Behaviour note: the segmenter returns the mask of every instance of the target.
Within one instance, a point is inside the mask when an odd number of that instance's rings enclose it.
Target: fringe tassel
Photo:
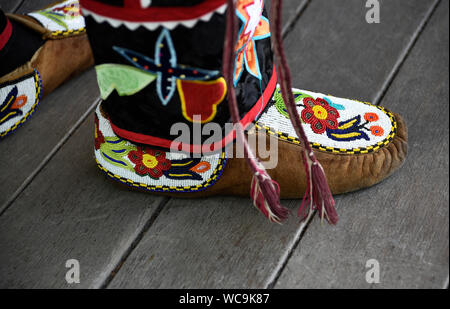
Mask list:
[[[254,206],[258,209],[272,222],[276,223],[280,223],[288,217],[289,211],[281,205],[279,200],[280,190],[278,183],[258,172],[254,174],[252,179],[250,195],[253,201]],[[267,198],[264,195],[266,192]]]
[[[280,200],[280,191],[278,183],[272,180],[265,169],[255,156],[248,144],[247,139],[240,124],[240,119],[233,81],[234,62],[235,50],[235,40],[237,36],[236,18],[235,13],[236,9],[234,0],[227,0],[228,7],[226,17],[227,21],[226,26],[226,34],[223,58],[223,72],[228,88],[228,96],[230,113],[234,124],[236,124],[236,131],[237,137],[244,147],[244,154],[248,164],[254,175],[252,181],[250,194],[254,204],[270,221],[280,223],[287,218],[288,210],[281,205]]]
[[[315,159],[313,153],[310,153],[309,157],[306,153],[304,154],[307,158],[308,168],[306,169],[307,179],[307,186],[302,203],[298,211],[298,215],[301,221],[305,220],[313,210],[317,210],[322,220],[325,218],[331,224],[337,224],[338,220],[338,216],[335,207],[335,203],[328,185],[323,168],[317,160],[313,161],[311,158]]]
[[[278,74],[280,78],[280,85],[282,94],[290,119],[295,130],[305,149],[303,160],[307,177],[307,189],[302,203],[299,210],[299,215],[301,220],[305,219],[314,208],[318,211],[322,219],[326,217],[327,221],[332,224],[337,224],[338,218],[335,208],[335,204],[323,169],[313,152],[307,137],[303,129],[292,92],[292,82],[289,68],[284,51],[283,46],[281,30],[281,22],[282,0],[272,0],[271,9],[272,24],[271,25],[272,34],[274,38],[274,49],[277,60]]]

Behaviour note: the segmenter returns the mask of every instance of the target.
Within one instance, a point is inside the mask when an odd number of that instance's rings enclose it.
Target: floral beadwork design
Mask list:
[[[167,178],[172,179],[180,179],[201,180],[204,178],[200,175],[210,170],[211,166],[209,162],[203,161],[199,158],[185,158],[187,159],[175,160],[171,161],[171,169],[167,170],[164,174]]]
[[[338,128],[338,119],[340,115],[336,108],[330,106],[326,100],[319,98],[315,100],[310,97],[303,99],[304,108],[301,114],[301,117],[304,122],[310,124],[312,129],[316,134],[320,134],[324,133],[328,129],[332,130]]]
[[[369,132],[374,136],[380,137],[384,135],[384,131],[382,127],[375,125],[376,126],[367,127],[368,124],[375,122],[379,120],[379,116],[375,113],[369,112],[371,113],[365,113],[364,116],[365,122],[361,124],[362,119],[360,115],[346,121],[340,122],[339,125],[336,129],[331,129],[327,128],[327,135],[330,139],[338,141],[351,141],[359,139],[364,139],[368,141],[371,140],[369,136],[365,131]]]
[[[27,95],[22,95],[18,96],[18,90],[17,86],[14,86],[0,105],[0,124],[4,123],[9,120],[16,117],[22,116],[23,114],[22,110],[19,109],[24,106],[27,102]]]
[[[127,169],[128,171],[135,172],[135,170],[132,164],[127,158],[128,153],[131,151],[136,150],[135,146],[128,145],[126,141],[118,137],[104,137],[100,131],[96,136],[95,144],[96,150],[99,150],[101,155],[105,161],[117,167]]]
[[[60,2],[44,9],[29,13],[26,15],[38,21],[43,27],[50,31],[50,35],[55,38],[58,37],[64,37],[81,34],[86,32],[84,17],[81,13],[80,5],[78,0],[65,0],[67,1]]]
[[[393,114],[385,108],[365,102],[336,97],[293,88],[293,93],[297,110],[303,123],[303,127],[312,147],[326,152],[352,154],[366,153],[376,151],[390,143],[393,139],[397,131],[397,123]],[[279,85],[273,96],[271,104],[261,115],[256,123],[256,130],[264,130],[271,135],[275,135],[282,140],[296,144],[301,144],[289,119],[290,117],[281,94]]]
[[[142,176],[148,175],[154,179],[159,179],[163,174],[163,172],[169,170],[171,166],[171,162],[166,158],[165,152],[160,151],[147,148],[148,147],[143,148],[139,147],[137,149],[129,152],[128,157],[131,162],[135,163],[134,169],[136,173]]]
[[[327,129],[327,135],[330,139],[338,141],[352,141],[357,139],[361,139],[370,140],[370,137],[362,130],[365,129],[365,124],[361,124],[361,116],[359,115],[346,121],[340,122],[338,127],[334,129]]]
[[[146,147],[142,147],[130,144],[126,141],[116,136],[106,136],[101,132],[98,117],[95,117],[95,150],[99,151],[102,158],[110,164],[133,173],[142,177],[150,177],[155,180],[159,180],[163,176],[168,179],[179,180],[190,180],[203,181],[202,175],[211,170],[211,164],[208,162],[199,158],[168,159],[166,152]]]
[[[39,104],[42,92],[42,82],[38,71],[36,70],[27,75],[21,77],[15,80],[6,82],[0,85],[0,139],[11,133],[26,122],[34,112],[38,104]]]
[[[321,134],[326,133],[329,138],[336,141],[351,141],[359,139],[371,140],[367,132],[374,136],[383,136],[384,132],[383,128],[379,126],[366,127],[370,123],[377,122],[380,118],[377,113],[371,112],[364,113],[364,118],[365,122],[361,123],[362,120],[360,115],[354,117],[348,120],[339,122],[340,115],[338,110],[345,110],[344,106],[334,103],[327,97],[314,99],[313,97],[299,91],[293,91],[295,101],[298,107],[302,107],[301,117],[304,122],[310,125],[313,132],[317,134]],[[277,89],[273,97],[274,105],[280,114],[289,119],[289,116],[280,89]]]
[[[53,8],[53,11],[56,12],[61,12],[69,16],[74,18],[79,16],[81,15],[79,2],[77,1],[73,2],[71,2],[60,7],[57,7]]]
[[[378,126],[372,126],[371,128],[370,126],[370,130],[372,134],[372,135],[377,136],[382,136],[384,135],[384,131],[382,127]]]
[[[365,113],[364,118],[367,122],[375,122],[379,120],[379,116],[375,113],[371,112],[367,113]]]
[[[61,6],[57,6],[49,9],[38,11],[37,13],[44,16],[57,24],[66,30],[70,29],[66,22],[68,19],[73,19],[81,17],[80,7],[78,1],[73,1],[65,3]]]
[[[275,101],[275,106],[280,114],[289,119],[289,115],[283,100],[281,91],[278,87],[274,94],[273,100]],[[312,98],[312,97],[308,95],[298,91],[293,91],[294,99],[295,99],[295,103],[300,103],[303,99],[308,98]]]

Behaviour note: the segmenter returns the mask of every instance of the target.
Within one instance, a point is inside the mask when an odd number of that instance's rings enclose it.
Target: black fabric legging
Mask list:
[[[3,76],[29,61],[37,50],[43,45],[44,41],[39,34],[12,20],[10,20],[12,27],[12,32],[11,36],[6,44],[0,52],[0,77]],[[3,11],[0,9],[0,34],[6,26],[8,20]]]

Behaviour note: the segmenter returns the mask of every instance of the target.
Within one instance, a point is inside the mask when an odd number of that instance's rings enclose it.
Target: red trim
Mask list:
[[[142,9],[141,5],[140,0],[124,0],[124,7],[130,8],[141,9]]]
[[[136,8],[135,6],[119,7],[106,4],[91,0],[80,0],[81,7],[94,13],[105,17],[134,22],[161,22],[187,20],[197,19],[210,12],[214,11],[225,4],[226,0],[208,0],[196,5],[187,7],[151,7],[144,9]]]
[[[6,16],[6,25],[1,34],[0,35],[0,50],[4,49],[3,48],[9,40],[10,36],[11,38],[12,30],[12,26],[8,18]]]
[[[235,131],[230,132],[227,136],[220,141],[213,143],[215,144],[200,145],[184,144],[182,143],[176,144],[171,140],[151,136],[133,132],[119,128],[109,121],[114,132],[119,136],[130,141],[142,144],[176,150],[188,150],[192,153],[203,153],[208,151],[203,151],[201,150],[210,149],[217,150],[223,148],[235,139]],[[247,114],[239,121],[245,130],[259,115],[259,113],[263,111],[267,104],[269,102],[276,87],[277,79],[276,71],[274,65],[273,74],[262,96]],[[262,101],[264,97],[266,100]]]

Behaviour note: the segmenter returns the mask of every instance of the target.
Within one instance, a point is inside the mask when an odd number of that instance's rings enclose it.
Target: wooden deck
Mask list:
[[[381,24],[367,24],[365,0],[285,0],[285,44],[296,87],[381,104],[404,116],[409,127],[409,155],[403,168],[392,177],[373,188],[335,198],[341,220],[336,227],[323,225],[316,217],[303,225],[294,217],[282,226],[271,224],[245,199],[227,197],[192,200],[175,199],[128,191],[112,182],[98,171],[93,156],[93,109],[100,101],[93,68],[65,84],[45,98],[29,122],[0,143],[0,287],[5,288],[448,288],[449,269],[449,0],[381,0]],[[1,7],[8,12],[29,12],[55,0],[26,1],[0,0]],[[78,259],[81,267],[81,283],[69,284],[65,281],[67,259]],[[369,258],[379,260],[381,275],[379,284],[367,284],[366,279],[366,262]],[[296,210],[300,201],[284,201],[285,206]]]

